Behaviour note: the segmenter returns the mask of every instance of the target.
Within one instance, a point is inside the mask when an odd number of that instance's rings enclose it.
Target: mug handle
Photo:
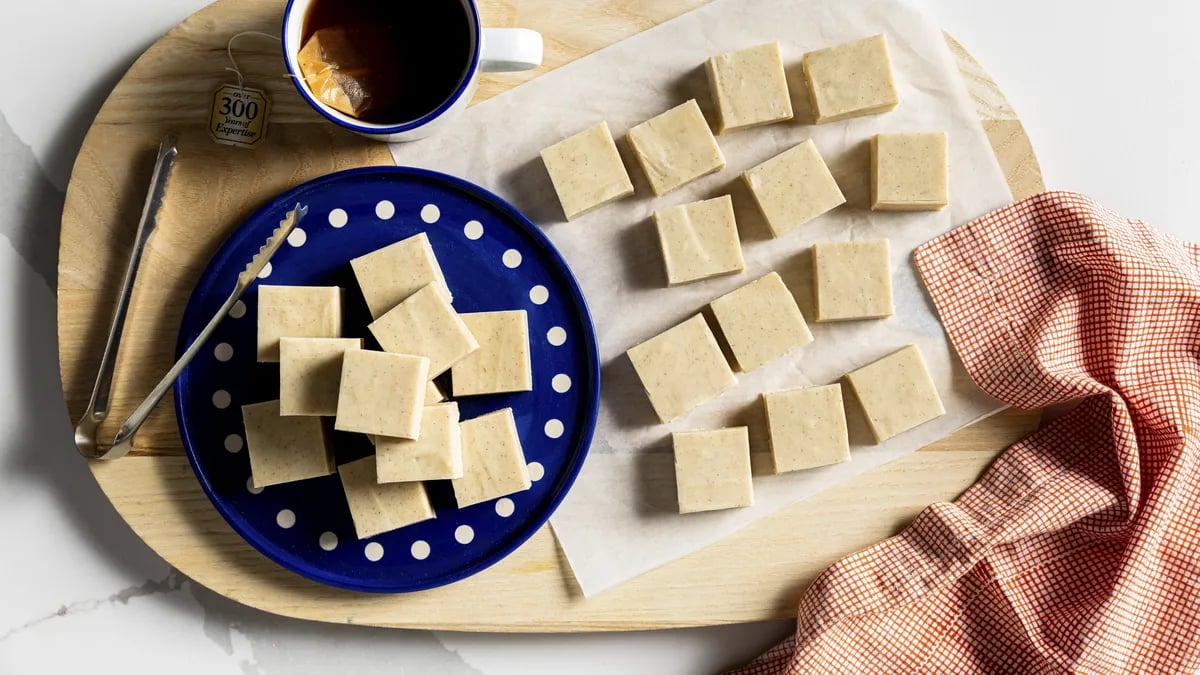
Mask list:
[[[484,28],[482,33],[481,55],[479,68],[481,72],[505,72],[531,70],[541,65],[543,54],[543,40],[541,34],[533,30],[521,28]]]

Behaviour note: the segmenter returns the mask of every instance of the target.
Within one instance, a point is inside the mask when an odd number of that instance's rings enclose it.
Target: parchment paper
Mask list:
[[[929,443],[1002,407],[971,384],[951,350],[910,259],[913,247],[1012,200],[940,30],[911,6],[895,0],[719,0],[584,58],[467,110],[451,129],[429,140],[392,146],[396,163],[437,169],[472,180],[510,200],[545,230],[571,265],[590,304],[602,355],[602,404],[594,444],[578,481],[551,521],[584,594],[591,595],[715,541],[753,521]],[[891,241],[896,313],[892,319],[812,325],[815,342],[785,358],[739,377],[738,386],[670,425],[658,424],[624,351],[702,310],[709,301],[774,269],[779,272],[812,322],[811,242],[879,238]],[[829,382],[910,342],[919,344],[948,410],[944,417],[874,446],[852,396],[847,393],[853,462],[785,475],[756,475],[753,508],[685,515],[677,514],[670,431],[749,425],[756,468],[761,474],[768,449],[759,393]],[[714,120],[703,67],[706,57],[773,40],[781,41],[798,120],[718,136],[728,167],[660,198],[654,198],[622,138],[627,128],[692,97],[697,99],[710,121]],[[799,60],[804,52],[882,32],[888,37],[901,102],[895,112],[832,124],[812,126]],[[746,273],[668,288],[651,215],[655,209],[726,193],[733,194],[746,264]],[[883,131],[947,131],[950,139],[951,206],[938,213],[874,213],[869,210],[868,138]],[[849,203],[777,239],[772,239],[737,175],[810,136],[830,165]],[[637,189],[636,196],[600,208],[568,224],[538,154],[542,148],[601,120],[609,122]]]

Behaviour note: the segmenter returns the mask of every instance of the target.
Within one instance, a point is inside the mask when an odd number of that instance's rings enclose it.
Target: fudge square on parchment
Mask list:
[[[629,129],[627,136],[656,196],[662,195],[704,175],[724,169],[725,159],[696,101],[692,99]]]
[[[699,314],[628,350],[628,355],[658,417],[664,423],[673,420],[736,384],[736,379],[704,317]]]
[[[719,119],[718,134],[735,130],[792,119],[793,113],[779,42],[773,42],[711,57],[706,63],[706,71],[712,95]]]
[[[422,232],[398,242],[351,260],[351,267],[372,316],[376,319],[428,284],[434,284],[447,300],[452,303],[453,299],[426,233]]]
[[[634,189],[617,149],[607,123],[603,121],[543,149],[541,155],[567,220],[572,219],[602,205],[633,193]]]
[[[880,34],[871,37],[807,53],[801,59],[816,123],[823,123],[836,121],[858,116],[877,114],[893,110],[899,103],[898,94],[895,87],[886,35]]]
[[[680,514],[752,506],[754,502],[751,464],[747,427],[736,427],[716,430],[678,432],[672,433],[679,508]]]
[[[718,275],[738,273],[745,269],[731,198],[728,194],[716,198],[664,208],[654,212],[653,217],[657,231],[669,286],[673,286]]]
[[[369,456],[359,460],[340,465],[338,470],[352,517],[357,537],[362,539],[434,518],[435,514],[423,484],[419,482],[390,483],[380,484],[377,480],[376,456]]]
[[[940,210],[948,204],[948,159],[947,136],[945,132],[923,133],[878,134],[871,138],[870,151],[872,168],[871,179],[871,209],[901,211]]]
[[[281,337],[322,337],[331,338],[342,337],[343,290],[337,287],[275,286],[261,284],[258,289],[257,344],[257,357],[259,362],[278,362],[280,358],[279,341]]]
[[[850,461],[847,426],[840,384],[834,384],[763,393],[762,397],[768,426],[771,450],[777,474]]]
[[[335,471],[327,432],[320,417],[282,417],[278,400],[242,406],[246,445],[250,461],[253,485],[257,488],[327,475]]]
[[[893,314],[893,298],[890,263],[890,248],[887,239],[880,240],[817,243],[813,245],[813,263],[817,321],[837,321],[888,317]]]
[[[876,441],[881,442],[945,414],[945,409],[917,345],[910,344],[872,363],[848,373],[846,377],[862,406]]]
[[[353,349],[344,354],[335,426],[336,430],[411,439],[418,438],[428,380],[429,360],[424,357]]]
[[[774,237],[779,237],[844,203],[844,196],[812,140],[809,139],[744,172],[741,177],[750,190]]]
[[[748,372],[785,355],[797,348],[812,343],[813,337],[793,296],[777,272],[770,273],[713,301],[711,308],[742,372]]]

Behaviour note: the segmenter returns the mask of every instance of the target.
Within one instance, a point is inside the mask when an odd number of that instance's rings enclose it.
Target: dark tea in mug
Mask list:
[[[298,62],[307,84],[319,101],[367,123],[396,124],[414,121],[434,111],[451,98],[467,76],[474,48],[471,24],[465,4],[459,0],[315,0],[304,19]]]

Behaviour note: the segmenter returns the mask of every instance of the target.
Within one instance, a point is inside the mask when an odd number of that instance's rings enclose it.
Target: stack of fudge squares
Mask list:
[[[773,271],[709,303],[710,311],[733,356],[730,364],[702,312],[627,351],[658,419],[668,423],[737,384],[735,371],[748,372],[780,359],[814,341],[805,317],[779,274]],[[892,111],[899,103],[885,34],[803,54],[801,63],[815,124]],[[836,383],[762,394],[775,473],[804,470],[851,460],[841,383]],[[665,207],[653,213],[668,287],[744,272],[744,260],[731,196]],[[887,239],[821,242],[812,245],[815,322],[880,320],[892,316],[891,253]],[[740,174],[774,238],[781,237],[847,202],[816,144],[809,138]],[[793,119],[792,99],[778,42],[711,57],[705,64],[719,135]],[[879,211],[939,210],[948,204],[948,151],[946,133],[919,131],[870,137],[870,208]],[[694,98],[628,129],[625,137],[655,197],[725,168],[725,156]],[[736,428],[673,433],[679,508],[684,513],[753,505],[748,429]],[[845,383],[858,399],[877,443],[943,415],[943,406],[918,347],[912,344],[844,376]],[[541,155],[568,221],[635,191],[607,123],[601,122],[545,149]]]
[[[423,481],[449,480],[460,508],[529,489],[531,482],[511,408],[506,408],[468,420],[460,420],[458,404],[449,400],[433,379],[449,372],[453,397],[533,390],[525,311],[459,313],[426,234],[421,233],[350,261],[354,274],[373,319],[367,328],[384,351],[365,350],[362,339],[342,337],[343,288],[260,285],[258,293],[258,361],[279,363],[279,399],[242,406],[253,484],[256,488],[339,473],[358,538],[365,538],[436,517]],[[330,431],[365,433],[374,445],[376,454],[335,467]]]

